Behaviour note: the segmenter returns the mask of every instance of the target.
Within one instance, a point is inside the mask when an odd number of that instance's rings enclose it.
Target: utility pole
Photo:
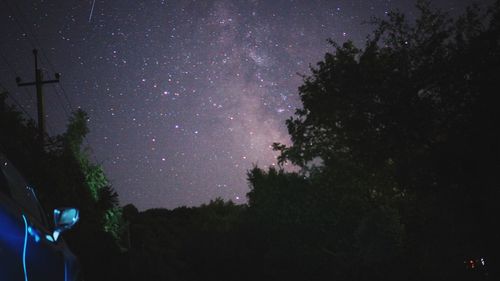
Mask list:
[[[60,74],[55,72],[55,80],[49,80],[43,81],[43,75],[42,70],[38,68],[38,59],[37,55],[38,53],[37,49],[34,49],[33,52],[35,60],[35,81],[33,82],[21,83],[21,78],[16,76],[16,82],[19,87],[26,86],[36,86],[37,101],[38,121],[39,138],[40,144],[43,150],[44,145],[45,127],[45,120],[44,103],[42,90],[42,86],[45,84],[54,83],[58,83],[60,78]]]

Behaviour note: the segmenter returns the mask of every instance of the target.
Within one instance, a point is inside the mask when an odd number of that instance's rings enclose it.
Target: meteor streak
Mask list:
[[[89,17],[89,24],[91,21],[93,12],[95,3],[96,0],[93,0],[93,1]]]

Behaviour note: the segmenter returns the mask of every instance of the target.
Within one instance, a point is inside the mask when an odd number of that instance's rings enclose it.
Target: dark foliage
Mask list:
[[[74,229],[64,234],[65,239],[71,248],[80,258],[86,280],[109,280],[113,273],[112,268],[121,254],[119,237],[120,225],[120,215],[116,193],[107,181],[101,167],[90,162],[85,152],[81,150],[82,142],[88,130],[86,125],[87,119],[86,113],[80,110],[75,112],[69,123],[66,133],[60,136],[50,138],[46,136],[46,146],[41,150],[38,141],[38,132],[32,120],[25,120],[21,114],[13,107],[6,104],[7,93],[0,93],[0,145],[2,150],[16,165],[36,188],[41,202],[49,217],[48,221],[52,222],[51,211],[56,208],[69,206],[79,208],[81,215],[81,219]]]
[[[350,41],[340,46],[332,42],[336,52],[326,55],[298,90],[304,107],[286,122],[294,144],[288,147],[278,143],[273,146],[282,152],[280,161],[290,161],[308,170],[311,162],[320,160],[322,164],[310,178],[318,188],[326,184],[323,195],[332,198],[331,208],[346,209],[335,203],[340,197],[356,215],[338,213],[335,218],[340,221],[345,216],[353,226],[341,236],[356,238],[347,245],[356,245],[357,249],[349,250],[364,263],[352,262],[352,270],[371,269],[384,265],[384,275],[402,268],[411,275],[406,278],[451,280],[462,278],[461,261],[469,256],[484,255],[494,261],[498,260],[498,243],[493,230],[499,226],[492,216],[500,211],[496,201],[500,198],[497,186],[499,162],[499,124],[498,97],[500,65],[499,1],[485,15],[472,6],[462,18],[454,20],[430,8],[428,3],[421,1],[418,5],[421,15],[414,24],[410,24],[401,13],[390,13],[388,20],[377,20],[378,28],[372,38],[368,39],[364,49],[357,49]],[[371,231],[368,236],[358,233],[378,221],[386,229]],[[404,246],[396,264],[387,255],[398,245]],[[380,233],[381,245],[371,245]]]
[[[401,13],[390,13],[385,20],[375,20],[377,28],[361,50],[349,41],[341,45],[331,41],[334,50],[315,66],[298,91],[303,105],[286,123],[292,140],[291,146],[275,143],[273,147],[281,152],[280,161],[293,163],[299,168],[297,173],[273,168],[266,171],[257,167],[248,172],[250,190],[247,205],[238,205],[218,199],[200,207],[138,211],[132,204],[118,209],[117,195],[107,181],[101,168],[89,162],[81,146],[86,130],[84,112],[76,112],[64,136],[52,139],[42,153],[36,149],[36,128],[16,111],[0,102],[1,143],[35,183],[44,188],[41,198],[48,207],[69,204],[82,209],[82,224],[67,237],[84,262],[89,280],[498,280],[498,251],[500,247],[495,230],[500,227],[495,215],[500,213],[498,178],[500,151],[498,96],[500,85],[500,0],[485,12],[471,6],[461,18],[453,19],[431,8],[428,2],[419,1],[420,17],[412,24]],[[488,274],[466,269],[463,262],[468,258],[486,258]]]
[[[378,27],[363,49],[356,48],[350,41],[341,45],[331,42],[334,49],[315,67],[298,90],[304,106],[286,123],[293,142],[290,146],[275,143],[274,148],[281,151],[280,162],[288,161],[300,166],[300,173],[271,168],[267,172],[256,167],[248,173],[250,188],[248,206],[236,206],[219,200],[198,208],[181,208],[174,210],[150,210],[139,214],[131,208],[131,267],[136,277],[145,280],[484,280],[497,277],[499,247],[494,230],[500,227],[493,214],[499,213],[498,198],[499,143],[497,101],[500,68],[499,1],[485,14],[472,6],[462,18],[453,20],[421,1],[417,4],[421,14],[415,23],[408,22],[403,14],[390,13],[387,19],[374,21]],[[489,261],[489,277],[478,271],[465,270],[464,260],[481,256]]]

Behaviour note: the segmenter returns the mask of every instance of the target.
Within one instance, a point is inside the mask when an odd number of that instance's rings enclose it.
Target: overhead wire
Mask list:
[[[45,59],[52,71],[52,72],[56,73],[55,68],[51,61],[46,54],[36,35],[36,34],[35,30],[30,27],[31,34],[37,46],[39,46],[40,51],[42,55]],[[72,111],[74,110],[71,102],[62,84],[59,84],[59,86],[70,109]],[[18,13],[23,21],[26,22],[24,15],[17,4],[15,3],[14,2],[14,6],[18,12]]]
[[[12,17],[14,21],[21,31],[29,41],[31,46],[35,49],[39,49],[43,57],[48,64],[51,71],[56,72],[53,64],[42,47],[34,29],[28,24],[27,25],[29,29],[28,32],[16,17],[16,13],[9,4],[7,0],[2,0],[6,5],[13,15]],[[66,91],[63,86],[64,85],[59,84],[59,87],[70,110],[73,111],[73,106]],[[27,21],[23,13],[15,1],[12,5],[13,5],[21,21],[26,23]],[[56,87],[53,87],[60,99],[61,94],[59,92]],[[67,110],[64,111],[67,112]]]
[[[0,82],[0,87],[4,90],[8,97],[25,113],[27,117],[34,120],[30,113],[26,110],[18,100],[13,96],[11,91],[10,91],[1,83]],[[11,71],[17,76],[18,76],[17,72],[13,67],[8,61],[1,51],[0,54],[0,56],[5,63],[9,69]],[[27,89],[23,89],[26,91],[27,93]]]
[[[12,18],[14,22],[21,32],[22,32],[23,36],[27,38],[29,43],[34,50],[38,48],[49,64],[53,68],[52,64],[41,47],[41,44],[36,36],[35,31],[31,28],[29,28],[31,32],[27,31],[24,26],[18,19],[15,12],[12,7],[7,0],[2,0],[6,6],[12,14]],[[69,114],[67,108],[60,102],[61,96],[57,89],[58,88],[53,87],[59,99],[56,99],[59,106],[63,108],[66,118],[69,118]],[[21,21],[27,22],[22,12],[16,3],[11,4],[14,6]],[[19,75],[8,61],[2,53],[3,59],[7,65],[16,75],[17,78]],[[65,94],[68,104],[71,110],[71,104],[66,94]],[[46,123],[47,129],[53,131],[48,123]],[[24,91],[29,94],[27,89],[24,87]],[[30,36],[30,32],[33,38],[33,40]],[[29,26],[29,24],[26,25]]]
[[[21,104],[10,92],[0,81],[0,88],[2,88],[4,92],[16,105],[18,107],[31,119],[33,119],[33,118],[30,114]]]
[[[25,109],[17,99],[13,96],[13,92],[9,91],[6,87],[2,85],[2,87],[7,93],[8,97],[12,99],[17,106],[27,115],[30,119],[35,120]],[[11,72],[12,71],[16,76],[17,77],[19,77],[19,75],[15,68],[12,66],[2,52],[0,52],[0,56],[5,63]],[[54,131],[50,124],[46,123],[48,133],[50,134],[51,136]],[[28,91],[26,88],[23,88],[25,93],[30,97],[32,96]]]
[[[9,69],[14,73],[16,77],[19,77],[19,74],[12,65],[12,63],[11,65],[5,56],[4,56],[3,52],[0,51],[0,56]],[[23,88],[24,92],[26,93],[28,97],[31,97],[33,95],[28,92],[27,88]]]
[[[28,40],[34,49],[38,48],[43,57],[48,64],[51,70],[55,73],[55,68],[51,61],[44,50],[41,46],[42,46],[37,38],[35,30],[30,27],[31,35],[33,37],[31,40],[30,35],[23,26],[17,19],[14,12],[11,7],[6,0],[2,0],[13,15],[12,17],[14,21],[20,30]],[[73,106],[65,89],[61,83],[57,83],[72,113],[74,110]],[[13,5],[17,11],[19,16],[22,21],[27,22],[22,11],[20,9],[18,5],[14,1]],[[57,97],[61,100],[61,96],[55,85],[52,85]],[[70,115],[65,107],[59,104],[63,108],[67,118],[69,119]],[[85,142],[89,148],[91,147],[87,137],[83,137]],[[95,155],[93,155],[94,160],[97,162]]]
[[[7,97],[11,99],[18,108],[31,120],[35,120],[33,117],[24,107],[14,96],[11,91],[9,91],[1,82],[0,84],[0,88],[2,88],[7,96]],[[46,128],[48,135],[53,135],[54,130],[50,124],[46,123]]]

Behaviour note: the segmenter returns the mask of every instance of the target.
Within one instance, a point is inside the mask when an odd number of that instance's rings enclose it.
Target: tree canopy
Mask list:
[[[80,209],[81,218],[75,229],[64,234],[66,240],[79,257],[87,280],[108,280],[112,271],[105,269],[109,259],[113,259],[120,255],[120,248],[124,246],[121,238],[123,231],[123,221],[121,217],[121,209],[118,204],[118,196],[105,175],[101,166],[90,161],[88,152],[83,147],[83,140],[88,132],[87,121],[87,114],[82,110],[75,111],[70,119],[66,132],[57,136],[45,136],[46,142],[42,150],[39,145],[38,131],[32,120],[27,119],[14,107],[6,103],[7,93],[0,93],[0,145],[3,151],[36,188],[40,200],[48,216],[52,216],[51,211],[56,208],[71,206]],[[47,221],[53,221],[51,217]]]
[[[498,77],[500,70],[500,5],[498,1],[485,13],[475,6],[468,8],[464,16],[454,19],[439,11],[432,9],[428,1],[419,1],[417,7],[420,13],[414,24],[399,12],[390,12],[387,18],[375,20],[376,30],[366,41],[364,48],[359,48],[349,41],[342,44],[330,41],[334,51],[325,55],[324,59],[311,69],[312,74],[305,77],[299,93],[303,106],[286,122],[292,141],[291,146],[275,143],[274,148],[281,152],[280,163],[288,161],[299,166],[320,195],[319,203],[326,198],[336,222],[346,217],[354,227],[343,235],[359,239],[348,243],[358,247],[353,253],[365,260],[375,253],[378,261],[383,260],[379,255],[388,252],[386,247],[363,244],[375,242],[377,230],[366,236],[359,232],[378,221],[385,234],[397,235],[387,241],[393,246],[402,245],[406,257],[413,255],[415,260],[406,260],[422,277],[431,278],[435,274],[451,277],[458,272],[458,261],[470,255],[485,255],[496,261],[498,243],[491,230],[499,226],[490,216],[499,212],[497,201],[500,195],[497,187],[499,162],[499,113],[496,101],[500,84]],[[254,183],[250,199],[259,188]],[[359,216],[344,212],[345,207]]]
[[[498,96],[500,87],[500,1],[496,1],[487,11],[472,5],[461,17],[453,18],[435,9],[426,1],[419,1],[417,18],[412,22],[402,13],[392,12],[382,19],[373,20],[375,28],[362,47],[348,41],[341,44],[330,40],[333,50],[312,68],[297,91],[303,104],[286,123],[291,139],[291,145],[276,143],[272,146],[280,152],[279,163],[290,162],[298,167],[297,172],[287,171],[283,167],[263,169],[256,166],[248,172],[248,204],[240,205],[219,198],[201,206],[140,211],[132,205],[119,208],[117,195],[100,166],[90,161],[82,142],[88,131],[85,111],[75,111],[65,134],[50,139],[41,155],[36,148],[35,125],[5,103],[5,95],[0,95],[0,143],[40,189],[42,203],[51,208],[71,204],[82,210],[82,222],[67,238],[84,262],[88,280],[425,280],[493,280],[498,276],[499,244],[495,230],[500,227],[495,215],[500,213],[498,178],[500,151]],[[486,267],[466,269],[465,260],[479,258],[486,259]]]

